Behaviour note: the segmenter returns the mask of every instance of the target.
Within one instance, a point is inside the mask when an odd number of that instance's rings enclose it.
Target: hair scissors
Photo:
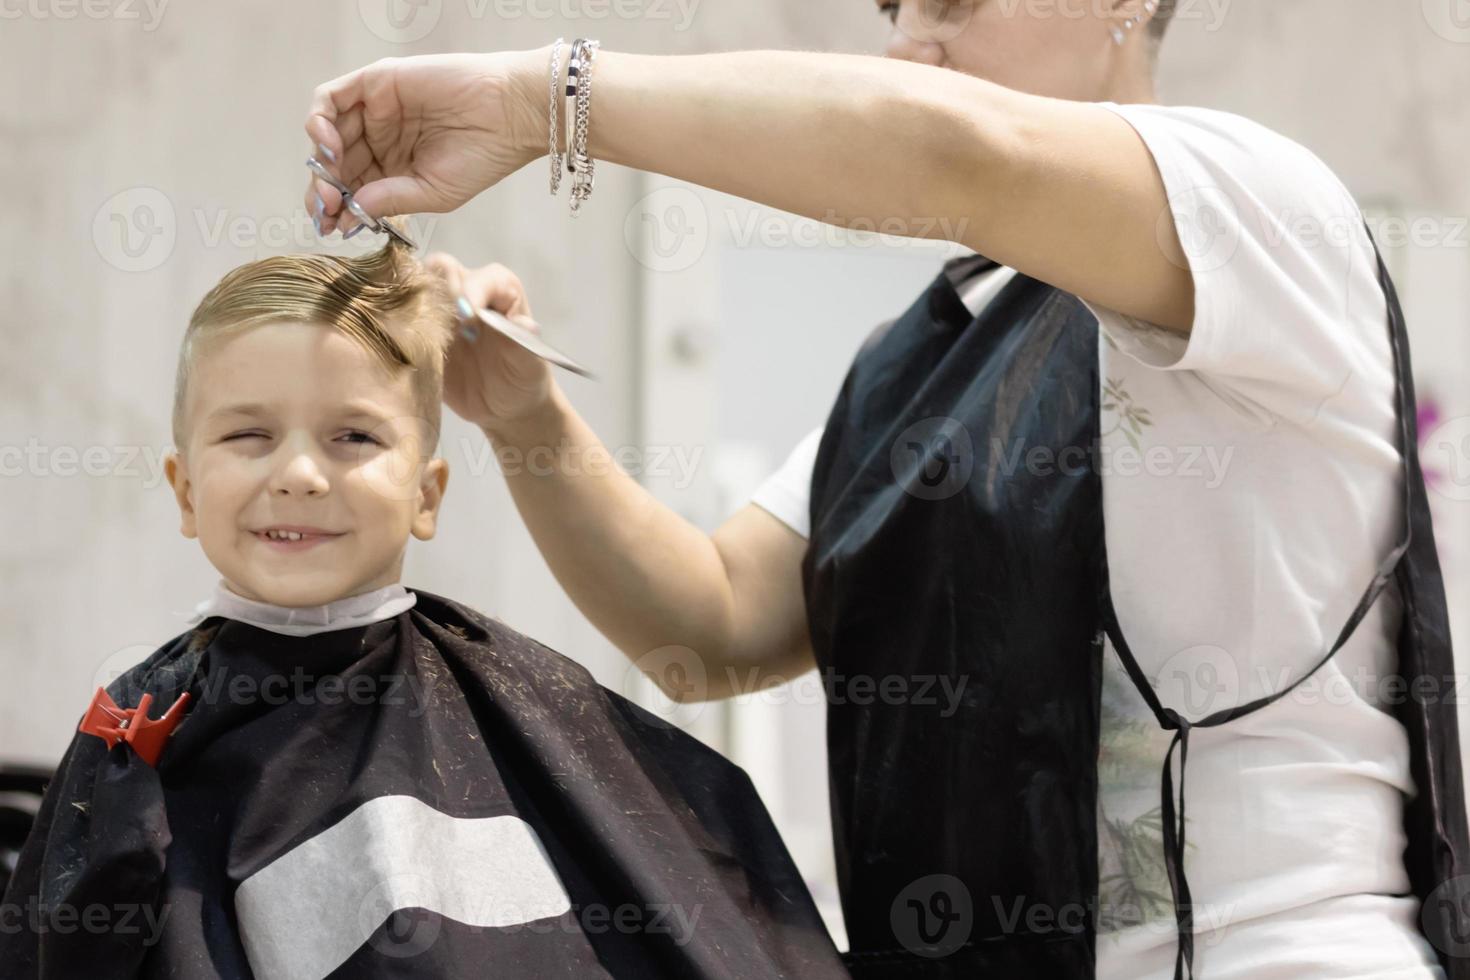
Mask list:
[[[461,315],[464,319],[474,319],[545,360],[588,378],[596,377],[590,370],[548,344],[536,333],[512,321],[495,310],[482,308],[476,309],[467,298],[461,297],[459,303]],[[399,241],[412,250],[416,249],[414,242],[396,228],[386,219],[373,219],[354,199],[351,189],[331,173],[315,156],[307,157],[306,165],[320,178],[338,190],[342,197],[344,207],[360,220],[362,224],[374,231],[382,232]],[[467,339],[473,341],[476,337],[474,324],[466,323],[460,328]]]
[[[363,225],[376,232],[385,233],[391,238],[395,239],[411,250],[416,250],[417,246],[413,241],[386,219],[376,219],[369,215],[353,197],[353,191],[335,176],[313,155],[306,159],[306,165],[320,178],[341,193],[343,206],[355,216]]]

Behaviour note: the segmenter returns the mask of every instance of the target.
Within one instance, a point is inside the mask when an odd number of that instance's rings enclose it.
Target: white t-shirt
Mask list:
[[[1196,317],[1189,337],[1090,303],[1100,323],[1104,517],[1114,599],[1123,633],[1163,703],[1192,720],[1284,688],[1326,653],[1403,527],[1389,316],[1359,208],[1331,170],[1306,148],[1246,118],[1210,108],[1104,103],[1138,130],[1160,169],[1196,284]],[[1185,869],[1196,905],[1195,973],[1205,980],[1444,977],[1417,925],[1418,909],[1403,862],[1402,805],[1413,792],[1407,733],[1391,713],[1400,599],[1390,586],[1335,657],[1291,695],[1223,726],[1192,731],[1188,760]],[[1098,980],[1169,980],[1178,935],[1162,846],[1159,778],[1172,733],[1160,728],[1108,642],[1105,654],[1097,816],[1100,890]],[[806,435],[752,500],[807,537],[810,484],[820,428]],[[977,312],[1016,272],[1003,266],[964,284],[963,299]]]

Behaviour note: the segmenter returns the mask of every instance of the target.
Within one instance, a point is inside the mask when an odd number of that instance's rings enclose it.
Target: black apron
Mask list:
[[[1162,764],[1165,859],[1177,916],[1176,978],[1192,974],[1193,912],[1184,866],[1184,774],[1191,729],[1225,724],[1288,693],[1337,652],[1391,577],[1405,600],[1397,657],[1410,691],[1394,711],[1408,732],[1417,796],[1405,804],[1406,868],[1423,908],[1422,925],[1451,980],[1470,979],[1470,908],[1464,876],[1470,857],[1455,705],[1441,692],[1454,673],[1444,592],[1418,456],[1414,394],[1403,314],[1380,255],[1377,274],[1388,301],[1407,525],[1330,650],[1287,690],[1191,722],[1161,704],[1120,631],[1110,595],[1102,506],[1097,318],[1075,296],[1018,272],[976,317],[961,302],[958,284],[996,263],[976,254],[953,260],[904,314],[876,330],[859,351],[834,404],[816,455],[810,499],[810,538],[802,569],[812,646],[828,681],[828,751],[837,868],[854,976],[1093,978],[1098,884],[1096,810],[1102,662],[1106,634],[1161,727],[1175,733]],[[1016,448],[1045,447],[1052,466],[1014,466]],[[962,692],[956,703],[918,695],[941,688]],[[1440,681],[1435,695],[1415,694],[1414,678]],[[1170,770],[1178,747],[1178,791]]]
[[[746,775],[712,749],[596,683],[584,668],[503,624],[443,597],[418,589],[416,606],[379,622],[297,638],[214,615],[167,643],[108,689],[120,706],[135,706],[146,692],[162,707],[189,691],[191,704],[153,768],[126,744],[78,733],[53,779],[6,896],[0,934],[0,979],[383,980],[402,977],[836,979],[847,973],[790,856]],[[93,915],[96,928],[77,928],[80,915]]]

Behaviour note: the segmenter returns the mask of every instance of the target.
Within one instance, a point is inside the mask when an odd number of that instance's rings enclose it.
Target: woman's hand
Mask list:
[[[550,404],[555,387],[549,363],[484,324],[474,315],[461,317],[460,326],[472,328],[473,341],[458,331],[448,352],[444,370],[444,401],[457,415],[493,434],[503,427],[529,418]],[[529,329],[536,330],[523,286],[516,274],[497,262],[475,269],[466,269],[455,257],[438,251],[427,256],[424,264],[447,280],[452,292],[476,307],[494,309]]]
[[[549,48],[539,51],[431,55],[382,59],[317,87],[305,126],[315,156],[352,190],[354,199],[373,217],[451,211],[547,151],[548,76]],[[338,229],[346,233],[360,223],[341,207],[341,194],[314,176],[306,189],[307,212],[317,215],[322,235]]]

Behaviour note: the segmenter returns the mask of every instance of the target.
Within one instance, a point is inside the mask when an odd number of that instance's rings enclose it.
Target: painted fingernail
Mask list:
[[[473,324],[463,324],[460,329],[460,334],[466,341],[474,342],[478,336],[478,331]]]
[[[319,193],[315,193],[315,211],[318,216],[324,216],[325,208],[324,200]]]
[[[322,238],[323,234],[320,217],[313,213],[312,218],[317,236]]]
[[[319,151],[329,162],[335,163],[337,158],[334,152],[325,145],[320,142],[316,144]]]
[[[457,300],[457,307],[461,316],[466,319],[470,319],[474,317],[474,310],[467,298],[460,296]]]

